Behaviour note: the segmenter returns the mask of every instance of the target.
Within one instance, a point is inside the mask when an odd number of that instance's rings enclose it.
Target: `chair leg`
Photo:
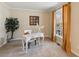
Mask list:
[[[28,49],[28,42],[26,42],[26,54],[28,51],[27,52]]]
[[[30,47],[30,42],[28,42],[28,50]]]
[[[36,39],[35,41],[35,46],[36,44]]]
[[[24,51],[24,40],[22,40],[22,47]]]

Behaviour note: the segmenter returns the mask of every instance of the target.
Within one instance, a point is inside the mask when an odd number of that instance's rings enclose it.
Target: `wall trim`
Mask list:
[[[0,45],[0,47],[5,46],[3,45],[7,44],[6,40],[4,43]]]
[[[77,53],[73,50],[71,50],[72,53],[79,57],[79,54]]]

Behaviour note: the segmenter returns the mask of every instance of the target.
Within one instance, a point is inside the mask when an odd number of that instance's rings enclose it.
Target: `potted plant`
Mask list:
[[[6,18],[5,25],[6,33],[11,32],[11,37],[8,41],[12,39],[13,39],[13,37],[14,31],[18,29],[19,27],[19,23],[18,18],[17,18],[9,17],[11,18]],[[8,35],[7,38],[8,40]]]

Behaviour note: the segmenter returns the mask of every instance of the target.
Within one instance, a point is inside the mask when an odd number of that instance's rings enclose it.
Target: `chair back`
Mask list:
[[[32,32],[32,30],[24,30],[24,33],[25,35],[33,33]]]

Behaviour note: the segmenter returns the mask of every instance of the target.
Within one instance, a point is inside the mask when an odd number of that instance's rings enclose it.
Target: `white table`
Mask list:
[[[37,38],[42,37],[44,41],[44,33],[38,32],[34,33],[33,33],[25,35],[24,34],[25,40],[21,42],[23,42],[23,50],[24,48],[24,41],[26,42],[26,46],[25,49],[26,47],[26,51],[27,53],[28,43],[30,40],[31,42],[32,37],[35,41],[36,39]],[[39,41],[39,43],[40,43],[40,42]]]
[[[33,38],[43,37],[43,41],[44,39],[44,33],[38,32],[37,33],[33,33],[31,34]]]

